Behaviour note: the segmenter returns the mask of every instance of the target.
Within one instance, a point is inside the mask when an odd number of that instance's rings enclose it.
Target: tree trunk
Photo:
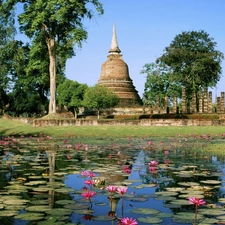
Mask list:
[[[48,47],[49,59],[50,64],[49,65],[50,83],[50,91],[49,108],[49,114],[56,113],[56,50],[55,41],[54,37],[51,37],[46,40],[46,42]]]
[[[77,118],[77,111],[75,107],[74,109],[74,116],[76,120]]]
[[[100,110],[98,110],[98,120],[100,117]]]

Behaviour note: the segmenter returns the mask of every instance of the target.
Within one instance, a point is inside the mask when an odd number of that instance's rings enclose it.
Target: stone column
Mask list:
[[[173,98],[173,113],[177,113],[177,97],[175,95]]]
[[[213,113],[212,100],[212,93],[213,92],[209,91],[208,105],[208,113]]]
[[[186,89],[184,88],[182,88],[182,113],[187,113],[186,97]]]
[[[199,113],[203,113],[203,101],[202,96],[203,98],[202,93],[199,93]]]
[[[220,106],[220,112],[223,113],[224,113],[224,92],[221,92]]]
[[[169,113],[168,100],[168,96],[165,96],[164,108],[165,108],[166,113]]]
[[[208,90],[206,87],[204,90],[203,103],[203,107],[204,105],[203,111],[204,113],[208,113]]]
[[[219,113],[220,113],[220,107],[221,109],[220,104],[220,97],[217,97],[216,100],[217,100],[216,105],[216,110],[217,108],[216,112]]]
[[[191,106],[192,104],[191,109],[192,109],[191,113],[196,113],[197,109],[196,111],[196,93],[194,92],[192,93],[192,97]]]

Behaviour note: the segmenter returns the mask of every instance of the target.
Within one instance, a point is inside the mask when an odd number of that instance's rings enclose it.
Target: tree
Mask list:
[[[105,109],[110,108],[116,106],[119,102],[119,98],[117,94],[116,94],[106,87],[101,85],[94,85],[96,86],[89,87],[86,91],[84,95],[83,105],[88,108],[90,108],[97,109],[98,113],[98,120],[99,118],[100,112],[99,114],[100,109]]]
[[[25,88],[20,85],[17,83],[14,88],[13,91],[8,94],[9,100],[9,108],[7,109],[7,113],[13,116],[23,116],[27,117],[40,115],[42,112],[42,103],[40,99],[40,95],[34,90],[33,90],[31,86],[29,90],[26,86]]]
[[[103,14],[102,4],[97,0],[50,0],[46,1],[38,0],[6,0],[7,7],[11,10],[18,3],[23,3],[23,12],[18,17],[21,31],[25,33],[30,39],[41,40],[44,38],[47,48],[49,59],[50,89],[49,109],[49,113],[56,113],[56,69],[58,64],[64,67],[67,59],[75,54],[73,48],[76,43],[81,48],[81,42],[87,39],[87,32],[83,26],[83,19],[86,17],[90,19],[94,16],[93,8],[97,10],[100,14]]]
[[[201,30],[202,31],[195,31],[183,32],[175,37],[169,46],[165,48],[165,52],[162,56],[157,59],[157,62],[163,63],[169,67],[172,72],[170,76],[171,80],[180,85],[186,88],[187,100],[190,99],[193,92],[197,93],[205,88],[214,87],[220,79],[222,68],[221,63],[224,58],[223,53],[215,49],[217,44],[205,31]]]
[[[77,118],[77,114],[79,111],[79,107],[80,107],[84,106],[82,104],[85,92],[88,87],[86,84],[81,84],[75,81],[74,81],[67,79],[64,82],[57,87],[57,99],[58,105],[65,106],[69,109],[68,110],[73,112],[75,116],[75,118]]]
[[[143,101],[145,105],[155,105],[157,96],[158,96],[160,101],[160,105],[163,106],[164,102],[165,96],[168,96],[169,102],[171,102],[174,95],[175,96],[181,99],[181,86],[171,80],[171,73],[170,68],[168,68],[165,64],[161,63],[152,63],[148,64],[145,64],[142,71],[141,72],[142,74],[146,74],[146,79],[144,92],[143,97]]]

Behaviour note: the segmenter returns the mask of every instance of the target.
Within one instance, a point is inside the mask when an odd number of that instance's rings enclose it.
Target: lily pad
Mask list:
[[[205,184],[214,185],[221,184],[221,181],[215,180],[207,180],[203,181],[200,181],[200,182]]]
[[[141,218],[137,218],[137,221],[144,223],[151,224],[157,224],[163,222],[163,219],[156,217],[139,217]]]
[[[77,202],[73,200],[58,200],[54,203],[61,205],[74,204]]]
[[[149,208],[137,208],[130,211],[131,212],[135,214],[151,214],[152,215],[157,214],[161,211],[155,209]]]
[[[95,216],[94,217],[94,221],[110,221],[115,220],[115,217],[113,216],[99,215]]]
[[[1,210],[0,213],[0,217],[4,217],[2,216],[7,217],[11,217],[17,214],[18,212],[19,211],[5,210]]]
[[[84,214],[89,215],[93,213],[95,211],[93,210],[82,209],[79,209],[72,211],[76,214]]]
[[[28,213],[25,213],[14,216],[14,218],[23,220],[27,220],[31,221],[30,220],[32,221],[37,220],[41,220],[43,219],[45,215],[41,213],[32,213],[26,212]]]
[[[45,212],[52,209],[51,208],[50,206],[42,205],[36,205],[34,206],[29,206],[25,208],[26,211],[39,212]]]
[[[45,213],[52,215],[56,215],[60,216],[69,215],[71,214],[72,210],[61,208],[56,208],[49,210]]]
[[[126,198],[126,200],[134,202],[143,202],[148,201],[148,198],[140,197],[130,197]]]

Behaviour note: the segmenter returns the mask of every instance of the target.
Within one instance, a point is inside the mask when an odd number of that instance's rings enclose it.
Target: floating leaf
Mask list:
[[[157,214],[161,211],[155,209],[149,208],[137,208],[130,211],[131,212],[137,214],[149,214],[154,215],[152,214]]]
[[[116,219],[114,218],[116,217],[112,216],[99,215],[95,216],[94,217],[94,221],[111,221]]]
[[[41,212],[45,212],[52,209],[51,208],[50,206],[42,205],[36,205],[34,206],[29,206],[25,208],[26,211]]]
[[[143,202],[148,201],[148,198],[140,197],[130,197],[126,198],[126,200],[134,202]]]
[[[74,213],[77,214],[84,214],[89,215],[93,213],[95,211],[93,210],[82,209],[81,209],[74,210]]]
[[[163,222],[163,219],[162,219],[158,217],[143,217],[145,218],[139,217],[141,218],[137,218],[137,221],[150,224],[157,224]]]
[[[29,212],[25,213],[14,216],[14,218],[24,220],[34,221],[35,220],[41,220],[43,219],[45,215],[41,213],[32,213]]]
[[[215,180],[203,180],[205,181],[200,181],[201,183],[208,184],[212,185],[221,184],[221,181]]]

